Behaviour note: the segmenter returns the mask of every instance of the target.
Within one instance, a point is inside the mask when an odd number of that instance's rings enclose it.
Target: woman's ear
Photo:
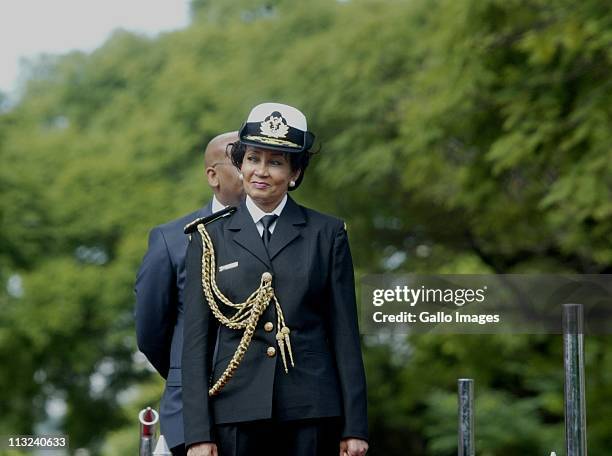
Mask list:
[[[298,180],[301,173],[301,169],[296,170],[291,177],[289,184],[290,187],[295,187],[297,180]]]

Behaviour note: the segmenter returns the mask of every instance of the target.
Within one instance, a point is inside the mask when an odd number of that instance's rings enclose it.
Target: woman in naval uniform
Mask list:
[[[341,220],[298,205],[287,193],[300,185],[307,167],[314,135],[308,131],[306,117],[294,107],[276,103],[264,103],[253,108],[240,132],[240,140],[231,147],[231,159],[242,173],[246,199],[238,208],[192,222],[184,229],[190,238],[186,258],[185,319],[183,358],[183,379],[185,440],[190,456],[213,455],[334,455],[364,455],[368,449],[366,387],[357,322],[353,268],[345,225]]]

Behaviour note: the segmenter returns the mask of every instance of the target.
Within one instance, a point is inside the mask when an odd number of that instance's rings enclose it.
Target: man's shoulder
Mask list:
[[[157,226],[154,229],[161,231],[164,235],[173,234],[173,235],[178,234],[184,237],[184,230],[185,226],[194,220],[205,215],[209,215],[205,207],[187,214],[178,218]]]

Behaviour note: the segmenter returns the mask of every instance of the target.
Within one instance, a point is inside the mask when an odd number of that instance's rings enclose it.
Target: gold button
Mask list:
[[[276,349],[274,347],[270,346],[267,350],[267,356],[270,357],[274,357],[276,353]]]
[[[264,325],[264,330],[267,332],[271,332],[273,330],[273,326],[274,327],[272,322],[266,322]]]
[[[268,272],[264,272],[262,275],[263,282],[264,281],[271,281],[272,279],[272,274]]]

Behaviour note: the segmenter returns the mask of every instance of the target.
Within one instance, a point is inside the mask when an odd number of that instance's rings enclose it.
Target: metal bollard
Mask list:
[[[475,452],[474,445],[474,429],[473,406],[473,379],[458,379],[458,456],[474,456]]]
[[[146,409],[141,410],[139,414],[140,428],[140,437],[139,456],[153,456],[153,449],[155,442],[155,437],[156,431],[155,426],[159,419],[158,412],[148,406]]]
[[[567,456],[587,456],[586,429],[585,392],[584,376],[583,313],[582,304],[563,304],[563,332],[565,383],[565,427]]]

